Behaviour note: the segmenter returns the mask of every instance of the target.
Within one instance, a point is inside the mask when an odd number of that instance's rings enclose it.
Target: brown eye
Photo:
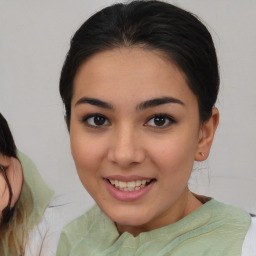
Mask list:
[[[163,128],[167,127],[173,123],[175,123],[175,120],[173,118],[168,115],[164,114],[157,114],[152,117],[147,121],[146,126],[151,126],[157,128]]]
[[[95,128],[109,125],[109,122],[106,117],[102,116],[104,115],[94,114],[96,115],[91,115],[87,116],[84,118],[83,119],[83,123],[87,124],[88,126],[95,127]]]
[[[101,116],[97,116],[93,118],[93,123],[98,126],[104,125],[105,121],[105,118]]]
[[[161,126],[165,125],[166,121],[166,118],[164,117],[155,117],[154,120],[154,124],[157,126]]]

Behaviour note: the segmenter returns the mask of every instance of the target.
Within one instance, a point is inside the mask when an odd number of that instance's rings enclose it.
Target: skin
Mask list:
[[[8,169],[6,171],[8,179],[13,192],[13,195],[11,203],[11,207],[13,207],[17,201],[20,195],[22,187],[23,179],[23,175],[22,166],[19,160],[13,157],[7,157],[0,154],[0,164]],[[9,197],[9,193],[7,185],[2,172],[0,172],[0,220],[2,216],[2,210],[8,205]]]
[[[162,227],[175,222],[187,215],[203,204],[189,191],[187,185],[193,166],[194,161],[202,161],[207,158],[218,122],[218,109],[213,109],[212,117],[205,123],[200,122],[197,98],[187,85],[185,76],[175,64],[165,58],[160,52],[135,48],[119,48],[98,53],[81,65],[75,77],[71,110],[70,131],[71,150],[81,182],[103,211],[115,222],[120,233],[127,231],[136,236],[140,233]],[[151,188],[142,196],[135,200],[127,201],[118,200],[111,195],[106,187],[106,178],[116,176],[133,181],[134,177],[154,179]],[[167,102],[143,107],[143,102],[162,97],[174,98],[173,102]],[[87,115],[98,113],[104,116],[102,125],[96,125],[93,117],[86,119]],[[154,115],[163,113],[171,117],[170,119],[163,117],[163,125],[156,125]],[[105,102],[100,106],[86,99],[92,98]]]

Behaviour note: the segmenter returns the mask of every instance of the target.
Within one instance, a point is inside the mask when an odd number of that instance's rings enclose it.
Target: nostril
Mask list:
[[[110,146],[108,154],[108,158],[111,162],[119,165],[123,168],[126,168],[135,165],[144,161],[145,157],[145,153],[142,146],[141,147],[141,143],[132,136],[131,131],[127,131],[127,129],[126,128],[127,134],[123,131],[121,136],[120,132],[115,133],[115,137],[112,140],[111,146]]]

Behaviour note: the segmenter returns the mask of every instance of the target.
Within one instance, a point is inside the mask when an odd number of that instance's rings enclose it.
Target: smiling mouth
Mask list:
[[[157,180],[155,179],[151,179],[139,180],[131,181],[127,182],[123,181],[108,179],[107,180],[112,186],[121,191],[137,191],[147,186],[153,182]]]

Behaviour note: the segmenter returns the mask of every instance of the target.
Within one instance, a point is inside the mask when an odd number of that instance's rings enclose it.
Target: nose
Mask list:
[[[142,144],[138,134],[137,134],[135,129],[130,127],[130,128],[126,126],[127,127],[121,127],[116,131],[113,134],[111,145],[108,152],[108,160],[118,165],[122,168],[128,168],[134,165],[139,164],[143,162],[145,158],[145,151]]]

